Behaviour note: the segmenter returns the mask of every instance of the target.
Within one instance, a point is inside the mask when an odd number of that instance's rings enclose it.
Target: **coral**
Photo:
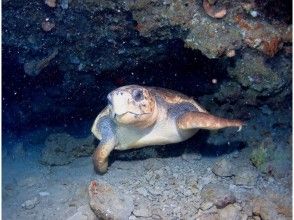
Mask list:
[[[274,153],[276,149],[276,145],[273,140],[273,139],[269,137],[270,138],[266,138],[260,142],[258,148],[254,149],[251,155],[251,160],[256,167],[261,168],[263,164],[274,159]]]
[[[291,155],[288,151],[290,150],[288,149],[284,149],[276,145],[271,138],[267,138],[261,142],[257,148],[253,149],[252,153],[251,154],[250,159],[254,166],[255,166],[262,172],[275,177],[280,178],[284,177],[290,174],[291,160]]]

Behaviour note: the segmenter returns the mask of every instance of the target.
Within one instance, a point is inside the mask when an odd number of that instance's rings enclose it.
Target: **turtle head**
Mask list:
[[[140,127],[146,127],[152,125],[156,121],[157,113],[157,108],[155,98],[150,93],[148,89],[142,86],[134,85],[128,85],[130,86],[125,86],[118,88],[111,92],[107,96],[111,112],[112,117],[117,123],[124,124],[132,125]]]

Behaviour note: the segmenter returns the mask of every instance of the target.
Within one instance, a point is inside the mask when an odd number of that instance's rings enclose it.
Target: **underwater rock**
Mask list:
[[[10,3],[5,4],[4,16],[5,30],[5,45],[9,47],[14,47],[19,48],[19,54],[16,59],[20,64],[29,63],[24,61],[33,54],[38,54],[49,48],[58,48],[60,54],[56,59],[56,63],[57,67],[65,72],[84,71],[89,71],[96,74],[99,74],[104,71],[110,71],[121,68],[129,69],[135,67],[140,63],[163,59],[163,51],[167,50],[168,42],[160,42],[162,46],[158,47],[159,43],[143,40],[138,34],[134,27],[134,21],[130,12],[127,10],[124,2],[105,1],[76,1],[62,0],[58,1],[50,0],[45,0],[45,4],[51,8],[44,7],[44,2],[35,0],[30,2],[30,7],[25,7],[29,4],[25,2],[20,3],[20,7],[15,6],[15,4]],[[44,19],[45,16],[54,22],[48,21],[44,21],[43,26],[45,31],[40,31],[39,27]],[[80,62],[76,63],[72,63],[72,56],[74,55],[79,58]],[[52,33],[53,24],[56,27]],[[39,10],[30,10],[32,7]],[[66,9],[66,17],[64,15]]]
[[[272,57],[283,47],[283,42],[287,42],[291,41],[289,36],[291,36],[291,26],[287,26],[282,24],[278,25],[270,24],[266,22],[262,21],[255,20],[249,19],[245,19],[242,15],[238,15],[235,17],[235,21],[241,30],[244,42],[250,47],[258,50],[271,57]]]
[[[287,218],[292,218],[292,199],[287,192],[285,195],[285,193],[273,192],[269,191],[268,194],[269,198],[265,198],[271,200],[271,202],[276,206],[272,207],[275,208],[277,212],[278,213],[285,216]]]
[[[219,101],[224,103],[227,102],[235,102],[239,100],[242,92],[242,90],[241,86],[239,83],[231,81],[225,81],[221,83],[220,88],[215,94],[214,97]]]
[[[111,186],[107,184],[100,181],[92,181],[89,186],[88,190],[90,199],[90,206],[93,211],[98,218],[98,219],[109,220],[128,220],[131,214],[134,209],[133,199],[129,195],[125,194],[115,189]]]
[[[256,16],[253,5],[249,6],[240,1],[231,2],[225,5],[227,7],[219,7],[218,1],[210,1],[205,0],[197,2],[185,2],[171,1],[155,4],[151,1],[131,1],[126,3],[138,24],[136,28],[142,36],[157,39],[177,37],[183,39],[187,47],[197,50],[199,50],[209,58],[216,58],[225,55],[229,57],[235,56],[235,50],[244,47],[249,46],[269,56],[273,56],[283,47],[283,42],[287,42],[291,41],[291,25],[287,26],[282,22],[269,22]],[[255,16],[254,20],[248,18],[247,12]],[[203,8],[208,16],[202,15]],[[213,18],[223,18],[220,22]],[[247,8],[245,11],[241,7]]]
[[[287,65],[287,61],[285,59],[282,64],[277,59],[273,67],[270,64],[265,58],[252,51],[248,51],[243,54],[242,58],[237,60],[235,67],[229,67],[228,72],[231,77],[235,79],[243,86],[253,91],[250,92],[256,95],[254,96],[269,96],[280,92],[287,88],[285,87],[289,81],[287,79],[289,78],[290,68],[291,65]],[[280,69],[278,69],[275,67],[282,65]],[[248,95],[249,95],[250,91],[247,91]]]
[[[55,58],[56,57],[58,53],[58,49],[54,49],[53,52],[46,57],[41,59],[37,58],[29,61],[24,64],[24,71],[27,75],[32,76],[36,76],[46,67],[50,64],[51,60]],[[50,28],[45,24],[44,28]],[[50,31],[49,30],[45,29],[48,31]],[[49,29],[51,30],[52,28]]]
[[[288,159],[284,160],[279,159],[275,159],[262,165],[262,172],[263,172],[276,178],[283,178],[291,175],[291,169],[292,165],[291,160]]]
[[[45,4],[51,8],[55,8],[57,4],[56,1],[57,0],[45,0]]]
[[[241,47],[242,41],[241,33],[234,27],[230,25],[221,23],[216,23],[215,21],[208,19],[204,19],[200,14],[196,14],[191,21],[191,28],[188,35],[185,39],[185,46],[191,48],[195,50],[200,50],[206,56],[211,59],[219,57],[228,52],[237,49]],[[206,36],[209,35],[209,37]]]
[[[268,199],[259,197],[255,198],[254,198],[252,202],[253,202],[253,214],[261,217],[262,220],[267,220],[280,219],[282,219],[278,217],[278,213],[277,213],[275,205]]]
[[[65,10],[66,9],[68,9],[69,5],[69,0],[61,0],[60,3],[61,8]]]
[[[230,161],[226,160],[227,159],[223,159],[221,160],[216,162],[213,166],[212,171],[215,175],[223,177],[229,177],[234,175],[234,168]]]
[[[235,50],[248,45],[270,56],[275,55],[282,46],[284,42],[288,42],[290,38],[283,35],[291,36],[291,25],[289,27],[282,22],[273,24],[257,17],[253,21],[246,16],[247,12],[241,8],[242,2],[236,1],[226,4],[227,9],[224,7],[218,7],[217,1],[209,1],[206,0],[197,2],[185,2],[171,1],[154,4],[152,1],[127,1],[126,4],[132,13],[134,18],[138,23],[136,28],[142,36],[148,37],[154,39],[170,38],[177,37],[183,39],[187,47],[199,50],[209,58],[214,58],[222,56],[223,54],[227,54],[233,58]],[[252,7],[248,11],[256,14]],[[213,18],[223,18],[221,22]],[[208,16],[203,16],[203,8],[206,13]],[[258,46],[256,40],[260,43]],[[254,44],[250,43],[252,40]]]
[[[145,189],[147,188],[141,187],[137,189],[137,192],[141,195],[145,197],[147,197],[149,194],[147,190]]]
[[[16,3],[12,4],[10,0],[3,3],[3,17],[4,31],[3,44],[24,49],[17,56],[17,60],[23,60],[30,54],[38,51],[42,48],[58,47],[60,54],[57,62],[58,66],[68,72],[81,69],[98,73],[106,70],[110,71],[116,69],[134,67],[141,63],[151,61],[157,61],[162,57],[163,51],[170,53],[167,43],[170,40],[180,39],[185,42],[186,46],[195,50],[199,50],[209,58],[214,58],[226,55],[228,51],[235,51],[248,45],[257,50],[271,56],[275,55],[285,42],[291,41],[291,26],[287,26],[283,21],[274,20],[271,15],[265,19],[258,16],[253,19],[248,19],[247,12],[242,9],[242,1],[236,1],[226,4],[227,9],[222,11],[220,15],[216,16],[217,13],[208,13],[215,17],[222,17],[226,12],[230,12],[221,21],[210,17],[204,13],[203,4],[208,2],[208,9],[214,8],[216,2],[206,1],[164,1],[155,3],[151,0],[143,1],[72,1],[64,0],[58,1],[61,8],[67,10],[67,16],[60,12],[48,13],[48,7],[43,7],[44,2],[30,0],[30,7],[26,7],[25,2]],[[59,27],[54,35],[46,37],[34,27],[49,13]],[[71,64],[70,59],[71,53],[81,57],[81,64]],[[57,2],[53,0],[45,0],[46,5],[57,11]],[[33,43],[27,40],[33,36],[36,40]],[[162,42],[163,47],[158,48],[158,41]],[[39,10],[29,10],[35,7]],[[139,34],[145,38],[144,42]],[[74,22],[80,25],[73,26]],[[140,42],[134,44],[131,42]]]
[[[195,160],[201,160],[202,157],[201,154],[197,153],[188,152],[184,152],[181,156],[183,160],[190,162],[193,162]]]
[[[237,205],[230,204],[228,205],[222,209],[221,209],[218,211],[219,215],[219,220],[243,220],[247,219],[247,215],[241,213],[241,207],[235,206]]]
[[[232,192],[230,191],[228,187],[219,184],[214,184],[212,183],[205,185],[201,191],[201,199],[207,202],[211,202],[218,208],[222,208],[228,205],[228,204],[232,204],[236,202],[236,198]]]
[[[3,54],[7,55],[5,61],[11,66],[24,66],[25,73],[29,76],[36,76],[38,84],[42,82],[48,86],[45,90],[42,85],[35,85],[39,90],[30,91],[33,95],[27,95],[26,102],[21,103],[15,114],[20,116],[23,111],[22,122],[19,118],[15,121],[15,117],[12,113],[9,121],[7,116],[2,119],[12,127],[29,125],[37,120],[47,123],[48,112],[59,119],[78,109],[86,109],[92,111],[103,102],[101,91],[111,90],[97,77],[103,76],[113,88],[116,83],[126,84],[125,79],[136,68],[141,67],[145,69],[146,64],[158,63],[174,54],[178,56],[183,50],[192,54],[190,50],[185,49],[183,45],[194,50],[193,54],[201,53],[210,58],[218,58],[221,63],[228,65],[228,56],[232,62],[242,57],[246,52],[243,34],[245,30],[239,24],[251,19],[241,6],[242,1],[227,2],[227,15],[220,20],[214,19],[205,14],[201,1],[172,1],[154,2],[150,0],[144,1],[70,1],[66,0],[60,1],[50,0],[23,2],[7,1],[3,1]],[[269,47],[264,47],[270,54],[277,51],[286,39],[290,40],[291,27],[287,27],[284,34],[280,34],[283,25],[269,17],[258,16],[254,19],[256,24],[262,21],[261,30],[268,25],[272,26],[269,39],[263,42],[268,42]],[[87,83],[79,81],[83,75],[89,75],[102,87],[93,89],[86,85],[86,89],[80,87]],[[44,69],[44,59],[50,55],[52,47],[58,49],[58,54]],[[51,29],[52,25],[48,28],[49,32],[42,31],[41,24],[46,18],[50,20],[44,24],[54,23],[57,28]],[[47,101],[40,108],[34,107],[39,104],[37,100],[46,90],[47,96],[40,98],[51,102],[47,107]],[[6,76],[11,75],[16,78],[23,74],[21,70],[11,72],[9,68],[5,68]],[[285,93],[280,95],[284,97],[291,92],[291,86],[287,84],[281,88]],[[63,85],[58,84],[67,74],[72,76],[70,82]],[[248,102],[256,97],[258,92],[250,90],[247,100]],[[153,76],[146,80],[141,80],[135,75],[132,80],[149,84]],[[160,78],[166,74],[157,74],[155,70],[146,72]],[[54,98],[48,97],[51,91],[55,91]],[[9,103],[9,108],[15,108],[16,103]],[[239,14],[243,15],[242,20],[234,18]],[[25,83],[19,82],[20,85],[28,83],[27,79],[24,75]],[[266,38],[266,32],[257,37]],[[282,41],[269,40],[276,37]],[[257,58],[262,56],[261,52],[256,54]],[[283,50],[273,56],[280,56]],[[262,11],[263,6],[259,6],[258,11]],[[89,91],[96,94],[89,96]],[[259,48],[251,48],[256,52]],[[202,66],[210,66],[206,62]],[[77,104],[81,99],[84,103]],[[49,74],[43,76],[40,72]],[[60,8],[67,8],[66,12]],[[33,104],[28,106],[27,101]],[[208,3],[214,4],[215,0]],[[55,96],[59,93],[58,100]],[[278,62],[270,62],[274,65]],[[241,87],[242,93],[245,88]],[[276,28],[280,30],[271,31]],[[53,8],[48,8],[48,4]],[[233,78],[231,82],[237,79]],[[206,75],[206,71],[202,73]]]
[[[208,201],[209,202],[202,202],[200,208],[201,210],[205,211],[211,208],[211,206],[212,208],[214,204],[212,202]]]
[[[87,156],[91,155],[95,148],[93,144],[94,137],[90,136],[86,138],[82,138],[78,139],[73,137],[68,134],[64,133],[55,133],[57,134],[52,134],[48,136],[45,142],[45,147],[42,151],[40,162],[46,165],[64,165],[72,162],[75,158]]]
[[[50,32],[55,26],[55,23],[54,22],[49,20],[49,18],[46,18],[45,21],[44,20],[41,24],[42,30],[46,32]]]
[[[197,220],[220,220],[219,218],[219,214],[215,212],[211,212],[213,213],[205,213],[198,215],[197,216]]]
[[[238,168],[236,173],[234,177],[234,182],[236,185],[253,186],[255,185],[257,180],[258,174],[254,171],[248,168]]]
[[[236,159],[237,158],[239,157],[239,151],[235,151],[232,153],[232,157]]]
[[[203,0],[203,7],[205,11],[210,17],[217,18],[219,19],[224,17],[226,15],[227,11],[224,7],[219,9],[214,8],[213,4],[214,5],[217,1],[213,1]]]
[[[259,142],[257,142],[258,144],[256,148],[254,148],[251,154],[250,159],[253,164],[253,165],[257,167],[257,169],[263,173],[273,176],[277,178],[280,178],[289,176],[291,172],[291,149],[288,147],[284,147],[280,146],[278,147],[279,144],[274,142],[272,138],[270,137],[271,138],[266,138]]]
[[[21,206],[23,208],[27,210],[29,210],[35,208],[36,205],[40,202],[37,197],[34,197],[33,199],[25,201]]]
[[[135,208],[134,207],[133,214],[137,217],[143,217],[148,218],[146,217],[151,217],[152,215],[150,208],[151,207],[147,206],[149,205],[142,202],[139,202]]]
[[[88,205],[84,205],[84,206],[79,207],[76,213],[70,217],[65,220],[99,220],[95,215]]]

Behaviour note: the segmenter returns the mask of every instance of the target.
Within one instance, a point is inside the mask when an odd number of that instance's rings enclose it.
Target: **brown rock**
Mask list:
[[[232,204],[235,203],[236,199],[234,195],[227,187],[217,184],[208,184],[204,186],[201,192],[201,197],[204,201],[208,202],[212,202],[217,208],[222,208],[228,205],[228,204]]]
[[[220,220],[219,215],[218,213],[204,213],[200,215],[195,219],[200,220]]]
[[[98,220],[97,218],[88,205],[84,205],[84,206],[79,207],[76,213],[71,216],[72,217],[67,218],[67,220]]]
[[[232,176],[234,174],[233,171],[233,166],[228,160],[224,159],[221,160],[215,163],[212,169],[212,172],[218,176],[227,177]]]
[[[281,194],[273,192],[269,192],[267,193],[272,202],[276,205],[276,209],[279,214],[282,214],[286,216],[287,217],[291,218],[292,216],[292,201],[291,197],[288,196],[288,194]]]
[[[268,220],[279,219],[278,216],[275,205],[268,199],[259,197],[253,199],[253,214],[261,217],[262,220]]]
[[[48,6],[52,8],[56,7],[57,3],[56,5],[56,0],[45,0],[45,4]]]
[[[102,182],[92,181],[89,186],[88,190],[90,199],[90,206],[93,211],[98,218],[102,220],[128,220],[134,208],[133,200],[130,196],[122,193],[116,190],[107,184]]]
[[[240,170],[239,168],[234,178],[234,182],[236,185],[253,186],[255,185],[257,180],[258,174],[254,171],[247,168],[241,168]]]
[[[219,211],[219,216],[220,220],[240,220],[247,219],[247,216],[241,213],[240,211],[240,207],[235,206],[235,205],[230,204],[224,208],[220,210]]]

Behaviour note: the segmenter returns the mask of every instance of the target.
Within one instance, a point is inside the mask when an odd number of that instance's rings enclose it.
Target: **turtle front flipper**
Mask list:
[[[231,119],[227,119],[215,116],[208,113],[200,112],[186,112],[177,119],[178,128],[185,130],[188,129],[202,129],[215,130],[224,128],[229,127],[238,127],[240,131],[242,127],[245,123],[239,120]]]
[[[108,157],[111,151],[114,149],[115,145],[115,140],[110,140],[104,141],[102,140],[99,144],[95,151],[93,155],[93,162],[95,171],[101,174],[103,174],[107,172],[108,164]]]
[[[96,126],[99,131],[101,138],[101,140],[92,157],[95,171],[101,174],[103,174],[107,172],[108,164],[108,157],[111,152],[114,148],[117,143],[117,139],[115,133],[115,125],[111,119],[107,116],[103,116],[94,126]]]

